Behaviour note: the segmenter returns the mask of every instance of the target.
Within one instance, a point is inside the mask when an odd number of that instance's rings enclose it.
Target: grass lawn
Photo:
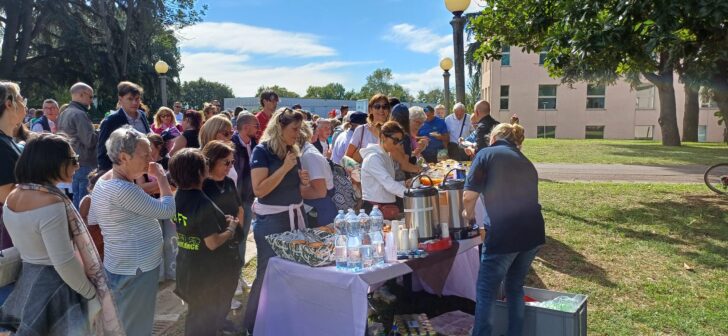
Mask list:
[[[611,164],[616,163],[642,165],[684,165],[689,164],[710,165],[720,162],[728,162],[728,146],[721,143],[685,143],[680,147],[672,147],[662,146],[659,141],[636,140],[598,140],[542,139],[536,139],[530,138],[525,140],[523,147],[524,152],[534,163],[590,163]]]
[[[702,185],[650,184],[576,183],[540,182],[540,190],[547,231],[547,241],[534,262],[527,286],[589,295],[588,330],[590,335],[728,335],[728,198],[713,195]],[[472,311],[472,305],[451,300],[432,300],[426,297],[416,308],[418,312],[438,311],[433,317],[443,312],[457,309]],[[243,269],[243,277],[251,282],[255,275],[255,258]],[[245,308],[231,313],[230,318],[240,326]],[[182,335],[184,329],[181,321],[165,335]],[[247,293],[237,298],[245,304]],[[395,305],[405,305],[402,300]]]
[[[530,286],[589,295],[588,331],[593,335],[728,335],[728,199],[712,195],[703,185],[576,183],[541,182],[540,186],[541,200],[547,225],[547,242],[534,262],[529,282]]]

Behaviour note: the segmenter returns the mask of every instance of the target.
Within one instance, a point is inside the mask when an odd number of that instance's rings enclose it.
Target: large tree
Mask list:
[[[3,44],[0,56],[0,78],[18,81],[32,105],[37,105],[52,92],[61,92],[77,81],[83,81],[96,88],[97,108],[102,111],[113,108],[116,103],[116,84],[122,80],[130,80],[141,84],[145,89],[144,102],[154,108],[160,105],[159,81],[153,67],[154,63],[161,59],[170,64],[168,91],[175,96],[180,88],[176,79],[180,69],[180,55],[173,29],[200,22],[207,6],[195,7],[196,0],[90,0],[86,1],[68,0],[0,0],[0,20],[2,24]]]
[[[610,0],[594,2],[586,2],[575,0],[548,1],[530,0],[486,0],[488,5],[478,17],[470,21],[477,40],[484,42],[476,54],[481,57],[497,58],[503,46],[510,45],[521,47],[528,52],[548,51],[545,66],[553,77],[561,77],[564,83],[583,81],[611,83],[622,75],[635,86],[643,77],[657,87],[660,101],[660,116],[658,120],[662,130],[662,144],[667,145],[681,145],[677,123],[673,77],[680,60],[685,56],[684,46],[688,37],[683,30],[686,12],[680,2],[641,0],[630,1]]]
[[[199,78],[198,80],[181,83],[181,93],[182,101],[189,105],[190,108],[202,109],[204,103],[214,100],[223,101],[224,98],[230,98],[234,97],[233,90],[228,85]]]
[[[259,97],[262,92],[267,90],[271,90],[275,92],[279,97],[284,98],[300,98],[300,95],[283,87],[276,85],[272,85],[274,86],[260,86],[257,91],[255,95],[257,97]]]
[[[347,99],[347,94],[346,90],[342,84],[338,83],[330,83],[324,86],[309,86],[306,91],[304,98],[333,99],[342,100]]]
[[[362,87],[357,95],[359,99],[368,99],[376,94],[380,93],[391,97],[395,97],[404,102],[410,102],[414,100],[407,90],[399,84],[393,82],[393,77],[391,69],[385,68],[381,68],[375,70],[371,75],[367,76],[367,81]]]

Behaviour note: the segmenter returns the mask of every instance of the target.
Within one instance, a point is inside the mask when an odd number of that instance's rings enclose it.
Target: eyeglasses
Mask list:
[[[79,165],[79,155],[74,155],[67,158],[70,160],[71,164],[75,166],[75,165]]]
[[[219,133],[225,137],[228,138],[231,136],[232,136],[232,132],[230,131],[224,131]]]
[[[389,105],[387,104],[375,104],[371,106],[373,107],[372,108],[377,110],[382,109],[386,110],[389,109]]]
[[[301,113],[294,113],[295,111],[289,108],[284,108],[281,112],[278,117],[278,122],[284,126],[286,126],[294,121],[299,121],[299,122],[303,120],[302,115]]]
[[[225,160],[221,162],[226,166],[231,166],[234,162],[234,160]]]
[[[180,109],[183,107],[181,106],[174,106],[175,109]]]
[[[388,134],[384,134],[385,137],[392,139],[395,145],[402,145],[405,143],[406,139],[402,138],[398,138]]]

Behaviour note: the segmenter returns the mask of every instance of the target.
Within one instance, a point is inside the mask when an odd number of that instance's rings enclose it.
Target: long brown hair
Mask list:
[[[284,159],[289,149],[298,156],[300,152],[299,145],[295,144],[289,148],[285,143],[283,139],[283,129],[288,126],[295,123],[302,123],[305,118],[303,113],[286,107],[280,108],[274,112],[261,138],[261,142],[266,142],[271,150],[281,159]]]

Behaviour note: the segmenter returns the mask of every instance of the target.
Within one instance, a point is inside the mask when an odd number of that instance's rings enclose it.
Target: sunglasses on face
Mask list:
[[[230,131],[224,131],[219,133],[221,134],[225,137],[227,138],[231,136],[232,134],[232,132]]]
[[[228,167],[232,165],[234,162],[234,160],[223,160],[225,161],[221,161],[221,163]]]
[[[378,103],[373,105],[372,104],[372,108],[376,110],[380,110],[381,109],[385,110],[389,109],[389,105],[387,104],[380,104]]]
[[[79,165],[79,155],[74,155],[67,158],[69,159],[71,164],[75,166],[78,165]]]
[[[395,145],[403,145],[406,140],[407,139],[402,138],[398,138],[392,135],[386,134],[385,133],[385,137],[389,138],[393,141]]]

